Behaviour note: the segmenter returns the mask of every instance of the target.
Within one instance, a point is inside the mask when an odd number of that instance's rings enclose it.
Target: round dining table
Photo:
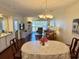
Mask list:
[[[65,44],[61,42],[57,41],[50,41],[46,42],[44,46],[42,45],[41,45],[40,41],[36,41],[32,42],[34,41],[30,41],[28,42],[23,44],[22,48],[21,49],[22,55],[22,59],[70,59],[69,47]]]

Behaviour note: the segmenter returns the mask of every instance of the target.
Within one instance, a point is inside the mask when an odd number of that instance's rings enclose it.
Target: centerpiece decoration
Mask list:
[[[40,44],[43,46],[45,46],[45,44],[48,40],[47,37],[42,37],[40,40]]]

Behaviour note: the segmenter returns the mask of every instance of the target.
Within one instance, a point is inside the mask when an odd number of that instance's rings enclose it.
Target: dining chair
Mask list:
[[[42,27],[38,27],[37,33],[41,35],[42,35],[43,31],[43,28]]]
[[[70,50],[71,59],[78,59],[79,49],[79,39],[75,38],[73,38],[71,43]]]
[[[10,41],[10,45],[12,45],[11,48],[13,56],[14,59],[21,59],[21,53],[20,48],[18,42],[19,41],[15,38],[11,40]]]

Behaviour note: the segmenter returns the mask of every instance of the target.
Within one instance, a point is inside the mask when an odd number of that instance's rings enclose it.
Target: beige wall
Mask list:
[[[60,9],[53,12],[53,15],[55,15],[56,20],[60,21],[62,23],[62,25],[60,25],[60,29],[62,29],[60,30],[60,39],[58,39],[66,43],[66,44],[70,44],[71,43],[71,40],[74,35],[72,34],[72,23],[74,18],[75,19],[75,18],[79,18],[79,2],[76,2],[75,4],[72,5],[72,6],[69,6],[70,7],[64,8],[64,9]],[[59,24],[60,24],[60,23]]]

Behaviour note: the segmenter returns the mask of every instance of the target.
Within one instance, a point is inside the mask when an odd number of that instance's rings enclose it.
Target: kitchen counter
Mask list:
[[[11,34],[12,33],[1,33],[0,36],[0,38],[4,37]]]
[[[14,37],[15,39],[15,33],[1,33],[0,36],[0,53],[10,46],[10,39],[11,41]]]

